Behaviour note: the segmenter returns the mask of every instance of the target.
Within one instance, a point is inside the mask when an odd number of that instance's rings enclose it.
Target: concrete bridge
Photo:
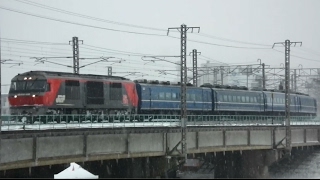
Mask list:
[[[116,162],[126,159],[136,163],[128,163],[132,171],[130,176],[135,177],[147,177],[159,175],[174,163],[175,156],[178,156],[182,146],[176,146],[181,139],[181,127],[120,127],[118,128],[88,128],[66,129],[40,130],[10,131],[1,131],[0,147],[0,171],[6,171],[21,168],[29,168],[31,173],[32,167],[44,166],[74,162],[86,162],[116,160]],[[188,157],[193,157],[202,156],[205,158],[215,159],[217,170],[222,177],[227,177],[231,167],[238,163],[241,173],[241,177],[268,177],[268,166],[282,157],[286,142],[286,127],[277,125],[251,126],[219,126],[188,126],[187,141]],[[296,125],[291,127],[291,139],[293,149],[316,146],[320,146],[320,125]],[[156,171],[154,169],[153,175],[144,172],[144,175],[140,173],[142,167],[146,167],[146,163],[152,163],[152,167],[158,167]],[[241,157],[241,162],[235,163],[235,157]],[[151,161],[152,158],[161,158],[156,161]]]

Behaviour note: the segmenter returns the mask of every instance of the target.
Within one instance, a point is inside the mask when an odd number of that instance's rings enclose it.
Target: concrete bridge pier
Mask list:
[[[130,158],[114,160],[108,160],[103,162],[99,161],[91,162],[86,162],[83,167],[93,174],[99,174],[99,178],[143,178],[168,177],[165,172],[169,169],[174,166],[175,162],[175,158],[170,158],[170,159],[162,157],[146,157],[142,158]]]
[[[269,178],[269,169],[268,167],[274,162],[278,160],[279,154],[277,150],[255,150],[253,151],[250,150],[246,151],[242,151],[241,166],[242,167],[240,176],[242,177],[240,178]]]
[[[107,169],[108,177],[112,178],[116,178],[116,177],[120,178],[119,175],[120,174],[122,173],[120,171],[121,167],[119,167],[119,160],[117,159],[113,159],[115,160],[108,160],[107,167]]]
[[[142,164],[143,176],[144,178],[148,178],[152,177],[149,175],[151,175],[150,166],[150,162],[149,157],[144,158],[142,160]]]
[[[262,152],[260,151],[243,151],[242,154],[242,164],[241,162],[242,170],[241,172],[242,178],[268,178],[268,168],[264,163],[264,156]]]
[[[225,160],[223,152],[219,152],[215,153],[214,163],[215,165],[215,172],[214,174],[215,178],[222,178],[226,177],[225,174]]]
[[[237,178],[240,176],[241,160],[241,155],[239,151],[228,151],[224,152],[217,152],[213,153],[213,158],[211,161],[212,164],[213,162],[215,169],[215,178]]]
[[[134,158],[130,159],[129,158],[130,163],[128,163],[129,169],[130,176],[129,174],[128,178],[144,178],[144,174],[145,174],[143,169],[143,165],[141,164],[145,163],[143,161],[144,158],[137,158],[133,159]]]
[[[128,162],[128,159],[117,159],[115,163],[115,166],[113,170],[114,170],[114,176],[118,178],[127,178],[128,176],[128,170],[129,170],[128,166],[130,162]],[[131,159],[130,160],[131,162]]]
[[[168,168],[168,162],[170,159],[168,160],[167,158],[163,157],[151,157],[150,159],[149,157],[150,164],[149,169],[150,167],[150,177],[152,178],[164,176],[165,173]]]
[[[235,171],[236,173],[235,168],[234,157],[234,153],[230,151],[229,151],[225,153],[225,169],[226,173],[225,171],[226,177],[224,178],[235,178]]]

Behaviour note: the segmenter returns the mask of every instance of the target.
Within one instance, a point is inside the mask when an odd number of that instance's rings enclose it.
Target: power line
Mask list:
[[[23,0],[27,2],[24,2],[20,0],[16,0],[16,1],[27,4],[38,7],[54,11],[58,12],[75,16],[88,19],[95,20],[97,21],[109,23],[119,25],[127,26],[136,28],[140,28],[152,30],[161,31],[165,32],[167,30],[157,28],[142,26],[125,23],[118,22],[104,19],[94,17],[68,11],[61,9],[56,8],[49,6],[38,3],[32,2],[27,0]]]
[[[24,43],[29,44],[27,43],[38,44],[57,45],[68,45],[70,44],[60,43],[54,43],[48,42],[34,41],[22,40],[14,39],[4,38],[0,38],[2,40],[12,43]],[[132,52],[126,51],[124,51],[112,49],[105,48],[91,45],[85,44],[82,45],[85,46],[96,48],[99,49],[114,51],[119,52],[125,52],[123,53],[117,53],[120,54],[135,56],[140,56],[151,55],[155,55],[153,54],[136,53]],[[98,51],[100,50],[95,50],[95,49],[85,48],[88,49]],[[107,51],[102,51],[105,52]]]
[[[199,43],[204,44],[217,46],[224,47],[232,48],[247,49],[272,49],[270,48],[263,48],[253,47],[249,47],[237,46],[225,45],[213,43],[205,42],[201,41],[193,40],[188,39],[187,41]],[[180,39],[177,37],[171,36],[167,36],[169,37],[177,39]]]
[[[21,53],[32,54],[42,54],[40,53],[26,52],[21,51],[9,50],[5,49],[2,51],[15,52]],[[45,53],[48,54],[54,54],[52,53]]]
[[[140,66],[140,69],[142,64],[143,66],[143,64],[130,61],[130,65],[129,66],[123,65],[121,65],[121,68],[125,68],[126,67],[130,69],[132,69],[134,65],[138,65],[135,67],[139,68]],[[31,58],[33,56],[24,56],[12,54],[8,55],[10,54],[5,54],[3,55],[14,56],[23,57],[27,58]],[[154,64],[150,64],[146,66],[156,67],[159,67],[159,65]],[[94,59],[89,57],[88,57],[86,58],[79,58],[80,60],[84,60],[84,59],[88,60],[89,59]],[[25,61],[21,60],[24,62],[28,62],[33,64],[34,66],[34,63],[29,61]],[[60,60],[60,59],[55,58],[55,60],[55,61]],[[148,67],[147,69],[154,69],[152,68]],[[127,60],[123,58],[122,58],[118,58],[120,59]],[[48,57],[50,58],[54,58],[54,57]],[[67,66],[69,65],[65,65],[63,66]],[[157,69],[157,68],[155,69],[156,71]],[[127,61],[129,62],[128,59]],[[95,59],[97,59],[96,57]]]
[[[59,19],[48,17],[38,15],[21,11],[12,9],[11,8],[7,8],[2,6],[0,6],[0,9],[4,9],[5,10],[14,12],[27,15],[36,17],[50,20],[60,22],[67,23],[75,25],[83,26],[88,27],[99,29],[108,30],[110,31],[121,32],[135,34],[143,35],[154,36],[161,36],[165,37],[166,35],[157,34],[147,33],[138,32],[130,31],[121,30],[115,29],[107,28],[96,26],[89,25],[80,23],[73,22]]]
[[[151,54],[146,54],[140,53],[130,54],[128,53],[133,53],[133,52],[117,50],[105,48],[100,47],[96,46],[88,45],[83,45],[86,46],[97,48],[98,49],[94,49],[92,49],[83,47],[84,49],[88,49],[90,50],[103,52],[107,53],[111,53],[107,51],[96,50],[99,49],[103,49],[112,51],[121,52],[126,52],[124,53],[116,53],[112,52],[114,54],[121,54],[129,56],[138,56],[153,55]],[[0,38],[0,39],[9,40],[13,40],[9,42],[13,42],[30,43],[39,44],[56,45],[66,45],[68,44],[58,43],[49,42],[33,41],[23,40],[4,38]],[[320,60],[310,59],[299,56],[298,56],[291,54],[292,57],[296,57],[302,59],[308,60],[311,61],[320,62]],[[223,62],[210,58],[207,57],[203,55],[200,55],[203,57],[209,60],[215,61],[218,62],[223,63]],[[3,51],[16,52],[27,53],[25,52],[10,50],[3,49]],[[275,51],[283,54],[283,52],[276,49],[271,49]],[[25,56],[17,55],[15,56],[26,57],[32,57],[30,56]],[[38,53],[34,53],[28,52],[28,54],[36,54]],[[2,54],[5,55],[10,55],[8,54]],[[16,48],[14,49],[18,49],[20,48]],[[61,50],[63,49],[59,49],[57,50]],[[201,59],[203,58],[199,58],[197,59]],[[223,64],[227,64],[229,63],[225,63]],[[46,52],[47,54],[49,53],[47,52]],[[21,49],[23,49],[22,47]],[[67,51],[66,49],[65,51]],[[89,53],[91,53],[90,51]],[[128,54],[126,54],[127,52]]]
[[[64,10],[41,4],[25,0],[23,0],[27,2],[24,2],[20,0],[16,0],[16,1],[34,6],[50,10],[54,11],[71,15],[75,16],[89,19],[98,21],[103,22],[119,25],[127,26],[131,27],[140,28],[151,30],[163,31],[164,32],[166,30],[157,28],[142,26],[124,23],[113,21],[103,19],[85,15]],[[233,39],[222,38],[215,36],[210,35],[202,33],[196,35],[217,39],[232,42],[247,44],[256,45],[262,46],[269,47],[269,45],[265,44],[254,43],[242,41],[232,40]]]
[[[34,44],[53,45],[69,45],[65,43],[41,42],[42,41],[32,41],[15,39],[5,38],[0,38],[2,40],[6,42],[15,43],[23,43],[30,44],[28,43]],[[132,56],[138,56],[153,55],[151,54],[136,53],[125,51],[117,50],[105,48],[89,45],[83,45],[86,46],[93,47],[95,48],[102,49],[119,52],[126,52],[124,53],[116,53],[112,52],[115,54],[122,54]],[[302,59],[308,60],[311,61],[320,62],[320,60],[311,59],[298,56],[291,54],[292,57],[296,57]],[[243,47],[233,46],[231,47],[240,48],[250,48],[248,47]],[[284,52],[275,49],[271,49],[278,52],[282,53]],[[98,51],[98,50],[87,48],[86,49]],[[212,59],[209,60],[212,60],[223,63],[223,62]],[[208,44],[213,45],[217,45],[219,44],[215,44],[209,43]],[[260,49],[270,49],[268,48],[257,48]],[[197,41],[200,43],[205,43],[207,42],[203,42]],[[170,36],[169,37],[175,38],[177,37]],[[190,40],[188,41],[192,41],[194,40]],[[100,52],[104,52],[106,51],[102,51]],[[203,55],[200,56],[204,57]],[[126,54],[127,53],[129,54]]]
[[[47,17],[42,16],[16,10],[0,6],[0,9],[2,9],[14,12],[32,16],[36,17],[41,18],[47,19],[59,22],[67,23],[77,25],[94,28],[99,29],[108,30],[112,31],[128,33],[135,34],[143,35],[154,36],[166,37],[166,36],[166,35],[159,34],[145,33],[139,32],[127,31],[115,29],[101,27],[84,24],[58,19]],[[210,45],[218,46],[223,47],[233,48],[248,49],[271,49],[269,48],[264,48],[248,47],[234,46],[228,45],[224,45],[206,42],[193,40],[188,39],[187,41],[205,44]],[[167,36],[172,38],[179,39],[178,37],[171,36]]]
[[[126,54],[124,55],[128,55],[128,54],[132,56],[143,56],[154,55],[152,54],[137,53],[126,51],[116,50],[112,49],[104,48],[96,46],[88,45],[89,44],[84,44],[84,46],[94,47],[95,48],[107,50],[119,52],[125,52],[123,53],[119,53],[121,54],[125,54],[124,53]]]
[[[36,44],[51,45],[70,45],[66,43],[59,43],[45,42],[37,41],[21,40],[16,39],[4,38],[0,38],[2,41],[12,43],[16,43],[31,44]]]
[[[319,56],[320,54],[319,52],[313,50],[303,47],[301,48],[297,48],[300,50],[314,54]]]
[[[261,46],[270,47],[270,45],[264,44],[252,43],[250,42],[240,41],[224,38],[222,38],[206,34],[202,33],[198,33],[200,34],[196,34],[196,35],[210,38],[217,39],[225,41],[240,43],[245,44],[257,45]]]
[[[204,55],[200,55],[203,57],[209,60],[211,60],[222,63],[223,64],[229,64],[227,63],[226,63],[216,60],[213,59],[205,56]]]
[[[296,57],[302,59],[311,61],[320,62],[320,60],[310,59],[298,56],[290,54],[292,55],[289,56]],[[283,52],[275,49],[271,49],[277,52],[283,53]]]
[[[56,8],[33,2],[27,0],[23,0],[28,2],[24,2],[20,0],[15,0],[23,3],[25,3],[30,5],[39,7],[47,9],[54,11],[63,13],[76,16],[93,20],[96,20],[101,22],[105,22],[113,24],[122,25],[131,27],[147,29],[152,30],[162,31],[164,32],[166,30],[157,28],[142,26],[124,23],[113,21],[103,19],[94,17],[88,16],[81,14],[68,11]],[[256,45],[268,47],[270,46],[266,44],[251,43],[249,42],[240,41],[224,38],[222,38],[206,34],[202,33],[196,35],[217,39],[232,42],[234,42],[246,44]]]
[[[44,51],[49,50],[44,48],[49,48],[47,47],[38,46],[34,46],[30,48],[36,47],[34,48],[41,48],[41,50],[37,49],[24,48],[20,48],[14,47],[15,48],[13,49],[18,49],[22,50],[31,51],[37,52],[42,51],[40,52],[46,53],[48,54],[49,52],[43,52]],[[55,53],[56,56],[57,54],[58,53],[62,53],[59,51],[66,51],[70,52],[71,51],[66,49],[50,48],[50,50],[60,50],[58,51],[50,51],[50,52],[51,53]],[[82,52],[97,54],[101,54],[101,53],[90,51],[83,51],[82,49],[81,53]],[[1,47],[8,48],[10,51],[10,48],[14,48],[13,47],[7,46],[3,46]],[[28,47],[30,47],[29,45]]]

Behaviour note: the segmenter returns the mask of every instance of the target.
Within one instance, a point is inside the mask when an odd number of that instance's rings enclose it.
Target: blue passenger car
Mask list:
[[[278,92],[264,91],[265,105],[265,109],[266,115],[284,115],[285,111],[285,94],[281,92]]]
[[[187,92],[186,96],[187,106],[187,113],[197,115],[260,115],[285,116],[285,93],[273,90],[268,91],[252,90],[247,90],[247,88],[224,86],[206,84],[199,87],[187,86]],[[137,91],[139,100],[138,103],[138,114],[168,114],[179,115],[181,108],[180,85],[161,84],[157,80],[156,83],[144,80],[143,82],[136,82]],[[290,93],[290,114],[294,116],[316,116],[317,110],[316,99],[300,93]]]
[[[303,114],[310,116],[316,116],[317,110],[317,103],[315,99],[311,97],[303,95],[297,95],[299,99],[300,103],[300,113]]]
[[[180,106],[181,102],[180,97],[180,86],[172,85],[155,84],[147,83],[136,83],[137,90],[139,99],[138,108],[138,113],[143,114],[180,114]],[[187,94],[186,98],[187,104],[187,114],[209,114],[213,111],[212,100],[212,90],[209,88],[205,88],[193,87],[187,86]]]
[[[214,93],[214,97],[215,114],[232,114],[245,115],[249,114],[250,115],[259,114],[264,111],[264,103],[263,96],[262,92],[256,91],[239,90],[229,89],[213,89]]]
[[[294,93],[290,93],[290,115],[296,116],[300,116],[309,115],[316,116],[317,107],[316,104],[316,100],[313,98],[306,95],[302,95]],[[266,114],[267,115],[280,115],[284,116],[285,114],[285,93],[282,92],[278,92],[264,91],[266,104],[265,108]]]

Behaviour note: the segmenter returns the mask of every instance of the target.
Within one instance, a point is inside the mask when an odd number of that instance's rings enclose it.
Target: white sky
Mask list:
[[[316,0],[195,0],[133,0],[36,0],[0,0],[0,20],[1,60],[10,60],[1,65],[1,72],[2,94],[7,92],[11,78],[17,74],[32,70],[43,70],[73,72],[72,68],[62,66],[49,63],[37,64],[31,57],[63,57],[72,56],[72,46],[67,45],[74,35],[84,42],[80,46],[80,58],[115,57],[125,59],[121,63],[101,62],[80,69],[80,73],[101,74],[107,74],[107,66],[113,65],[113,75],[126,77],[132,79],[145,79],[177,80],[176,72],[168,71],[168,75],[158,74],[158,70],[176,70],[174,63],[143,61],[140,54],[180,56],[180,33],[176,30],[170,30],[169,36],[173,36],[178,38],[167,37],[167,28],[180,27],[182,23],[190,27],[200,27],[200,33],[188,31],[187,54],[196,48],[202,54],[198,56],[198,66],[208,60],[213,63],[218,61],[229,64],[257,64],[259,59],[271,67],[279,67],[284,61],[284,46],[278,45],[272,49],[272,45],[277,42],[283,42],[287,39],[293,42],[303,42],[302,46],[291,46],[291,67],[316,68],[320,67],[320,20],[320,1]],[[50,61],[72,66],[72,59],[47,59]],[[80,66],[100,60],[80,60]],[[75,16],[57,12],[62,10],[79,14]],[[187,56],[187,66],[192,67],[191,56]],[[165,58],[169,61],[178,62],[180,58]],[[135,34],[137,33],[157,34],[162,36]],[[139,72],[134,76],[126,72]],[[119,32],[118,30],[136,32],[132,33]],[[78,17],[81,16],[91,16],[91,19]],[[49,46],[45,44],[39,42],[49,42]],[[137,28],[133,26],[142,26],[145,28]],[[25,43],[17,43],[18,39]],[[31,45],[29,41],[37,42]],[[63,45],[55,45],[51,43],[58,43]],[[233,47],[250,47],[248,48],[235,48]],[[56,7],[55,11],[49,10]],[[106,30],[113,29],[118,31]],[[51,20],[45,18],[55,19]],[[96,48],[90,46],[100,47]]]

